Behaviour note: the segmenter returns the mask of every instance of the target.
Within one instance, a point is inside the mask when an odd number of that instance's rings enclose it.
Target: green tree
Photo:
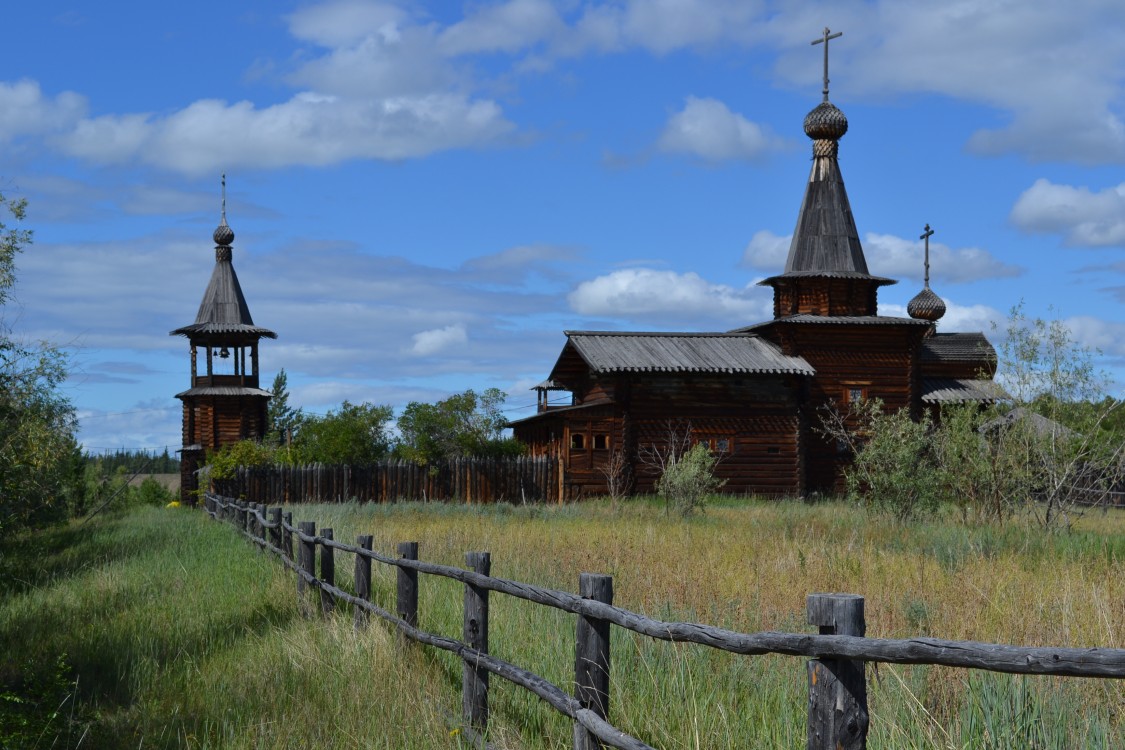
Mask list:
[[[496,457],[521,454],[525,449],[517,440],[502,435],[508,423],[501,410],[507,396],[500,389],[490,388],[479,394],[470,389],[432,404],[413,401],[406,406],[397,423],[401,441],[396,450],[399,455],[420,464],[430,464],[444,459],[458,457]]]
[[[359,466],[375,463],[388,457],[394,443],[387,427],[393,418],[393,408],[387,405],[355,404],[344,401],[339,410],[328,412],[324,417],[305,417],[292,447],[292,461],[306,463],[317,462],[321,463]]]
[[[269,402],[267,413],[268,428],[266,441],[275,445],[285,445],[295,434],[304,418],[302,409],[290,407],[287,374],[283,367],[274,378],[271,388],[272,397]]]
[[[937,508],[943,497],[936,455],[932,447],[932,425],[928,415],[915,422],[906,408],[886,413],[881,399],[870,399],[855,403],[847,413],[830,407],[822,413],[822,434],[854,457],[845,474],[848,499],[861,503],[870,510],[889,514],[902,521],[928,514]]]
[[[75,439],[76,421],[73,407],[59,390],[68,373],[67,357],[58,349],[46,343],[27,343],[15,338],[5,320],[0,316],[0,530],[54,519],[65,513],[81,490],[81,463],[74,458],[79,454]],[[15,257],[33,240],[30,230],[8,227],[0,220],[0,314],[10,300],[15,280]],[[0,219],[6,214],[17,224],[25,218],[26,200],[8,200],[0,193]]]

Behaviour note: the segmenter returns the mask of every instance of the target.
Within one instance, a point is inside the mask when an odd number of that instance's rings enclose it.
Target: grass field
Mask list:
[[[459,712],[460,667],[453,658],[403,643],[378,623],[357,636],[347,612],[329,621],[299,617],[293,575],[223,526],[185,509],[146,509],[9,540],[0,551],[0,636],[7,648],[0,658],[0,747],[454,748],[463,741],[446,720]],[[702,621],[744,631],[804,631],[804,596],[821,590],[864,594],[869,636],[931,636],[1036,645],[1125,647],[1125,515],[1089,515],[1071,533],[1051,535],[1030,527],[942,521],[901,526],[841,504],[720,502],[690,521],[665,517],[657,504],[641,500],[615,508],[597,502],[573,506],[322,505],[296,507],[293,518],[332,527],[339,541],[373,533],[376,548],[390,554],[398,541],[419,541],[423,559],[459,566],[466,551],[491,551],[493,575],[574,591],[582,571],[613,574],[616,603],[659,618]],[[869,669],[872,748],[1125,747],[1125,681],[1005,676],[942,668],[882,666]],[[790,657],[739,657],[695,646],[657,643],[614,628],[611,720],[654,746],[672,748],[803,747],[806,693],[804,660]],[[567,687],[572,679],[574,616],[492,594],[491,651]],[[493,677],[491,742],[502,748],[568,748],[570,725],[534,698]],[[451,636],[460,635],[461,587],[452,581],[422,576],[421,626]],[[394,571],[376,566],[374,598],[392,609]],[[350,589],[351,556],[337,555],[337,578]]]

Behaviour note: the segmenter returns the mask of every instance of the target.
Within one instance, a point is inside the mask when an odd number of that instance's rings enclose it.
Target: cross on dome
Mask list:
[[[829,28],[825,27],[821,38],[812,41],[810,45],[824,44],[823,83],[823,90],[824,102],[829,102],[829,87],[828,64],[829,41],[842,36],[842,32],[831,33]]]

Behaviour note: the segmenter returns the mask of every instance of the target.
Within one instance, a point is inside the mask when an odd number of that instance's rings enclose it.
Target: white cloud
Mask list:
[[[1106,320],[1089,316],[1073,316],[1062,321],[1081,345],[1114,357],[1125,357],[1125,323]]]
[[[281,104],[259,109],[247,101],[230,104],[215,100],[201,100],[167,117],[142,115],[106,116],[81,122],[74,132],[58,140],[66,152],[99,163],[139,162],[198,176],[234,167],[273,168],[294,165],[322,166],[357,158],[396,160],[422,156],[445,149],[474,146],[492,141],[512,129],[494,103],[454,94],[434,94],[424,97],[361,101],[319,96],[305,93]]]
[[[772,274],[779,273],[783,270],[786,262],[791,241],[791,236],[778,236],[767,230],[761,230],[754,234],[744,251],[742,261],[742,265],[768,271]]]
[[[21,80],[13,83],[0,82],[0,144],[25,135],[38,135],[66,130],[71,127],[85,115],[87,107],[85,98],[73,92],[62,92],[52,99],[44,96],[37,81]]]
[[[670,117],[658,142],[658,148],[663,152],[689,154],[714,162],[735,159],[759,159],[782,146],[784,142],[761,126],[730,110],[723,102],[709,98],[688,97],[683,109]]]
[[[762,318],[772,310],[768,292],[755,287],[740,289],[708,282],[696,273],[680,273],[642,268],[630,268],[616,271],[579,284],[568,296],[571,308],[579,314],[590,316],[686,323],[705,323],[730,325],[747,324]]]
[[[440,48],[445,54],[453,56],[481,52],[518,52],[560,31],[562,22],[554,6],[547,0],[511,0],[500,4],[483,6],[474,14],[444,30],[439,37]]]
[[[946,313],[938,323],[939,330],[946,332],[983,332],[992,339],[993,324],[1002,325],[1007,316],[998,310],[986,305],[962,305],[943,296],[947,309]],[[908,317],[906,305],[880,303],[878,313],[883,316]]]
[[[958,283],[1017,276],[1023,273],[1023,268],[1001,261],[985,250],[976,247],[954,249],[942,243],[930,241],[931,280]],[[924,246],[920,239],[906,239],[887,234],[868,233],[863,241],[864,253],[871,274],[897,279],[912,279],[921,281],[924,275]],[[748,244],[743,255],[743,265],[775,273],[781,273],[787,258],[792,236],[779,236],[764,230],[756,233]]]
[[[446,327],[419,332],[413,335],[413,345],[411,349],[411,353],[418,356],[429,356],[462,346],[468,342],[468,335],[464,324],[453,324]]]
[[[896,94],[934,93],[999,109],[1007,125],[978,131],[968,140],[969,149],[980,154],[1020,153],[1035,160],[1067,160],[1095,164],[1125,161],[1125,130],[1123,126],[1120,72],[1125,64],[1125,48],[1119,42],[1120,30],[1125,24],[1125,4],[1092,0],[1069,2],[1038,2],[957,0],[939,3],[845,0],[833,4],[827,17],[824,5],[810,4],[786,10],[763,22],[763,32],[783,50],[776,70],[784,80],[805,87],[817,72],[807,52],[809,29],[824,25],[845,30],[845,39],[832,50],[832,78],[847,90],[850,99],[865,93],[882,98]]]
[[[954,249],[942,243],[930,241],[931,279],[951,283],[962,283],[987,279],[1019,276],[1024,272],[1021,267],[1003,262],[984,249],[973,247]],[[897,279],[907,278],[921,281],[924,275],[924,245],[921,239],[906,239],[887,234],[867,233],[864,240],[864,248],[870,273]]]
[[[1010,214],[1010,221],[1019,229],[1025,232],[1059,234],[1063,235],[1068,245],[1093,247],[1125,245],[1125,183],[1096,192],[1088,188],[1056,184],[1041,178],[1019,196]]]

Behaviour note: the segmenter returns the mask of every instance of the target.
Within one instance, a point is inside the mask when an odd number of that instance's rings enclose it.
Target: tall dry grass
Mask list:
[[[466,551],[491,551],[493,575],[574,591],[581,571],[613,574],[616,604],[660,618],[703,621],[739,630],[804,631],[805,595],[819,591],[845,591],[865,595],[869,636],[921,635],[1036,645],[1121,647],[1125,628],[1125,516],[1090,516],[1072,533],[1050,535],[1030,526],[965,525],[952,519],[902,526],[840,504],[725,502],[690,520],[666,517],[657,504],[642,500],[612,506],[595,502],[574,506],[317,505],[295,507],[294,518],[332,527],[338,541],[373,533],[376,549],[392,554],[398,541],[418,541],[425,560],[460,566]],[[92,531],[60,541],[25,583],[7,587],[0,605],[0,632],[11,647],[0,668],[9,685],[24,651],[45,662],[63,652],[78,684],[69,734],[44,734],[87,747],[456,747],[462,739],[445,722],[459,707],[460,666],[453,658],[401,643],[379,624],[355,635],[347,613],[328,622],[298,618],[294,579],[280,565],[256,552],[227,528],[185,511],[144,511],[107,520]],[[869,669],[873,748],[1125,747],[1125,682],[1017,677],[940,668],[884,666]],[[803,660],[787,657],[739,657],[691,645],[658,643],[614,628],[611,719],[654,746],[671,748],[796,747],[804,744],[806,691]],[[574,617],[493,593],[491,611],[492,651],[568,688],[572,678]],[[533,697],[493,677],[491,742],[502,748],[567,747],[570,725]],[[461,634],[461,589],[454,581],[422,576],[420,606],[422,627],[452,636]],[[374,599],[392,610],[394,570],[375,566]],[[350,588],[351,556],[337,554],[337,579]],[[35,634],[36,617],[51,625]]]

